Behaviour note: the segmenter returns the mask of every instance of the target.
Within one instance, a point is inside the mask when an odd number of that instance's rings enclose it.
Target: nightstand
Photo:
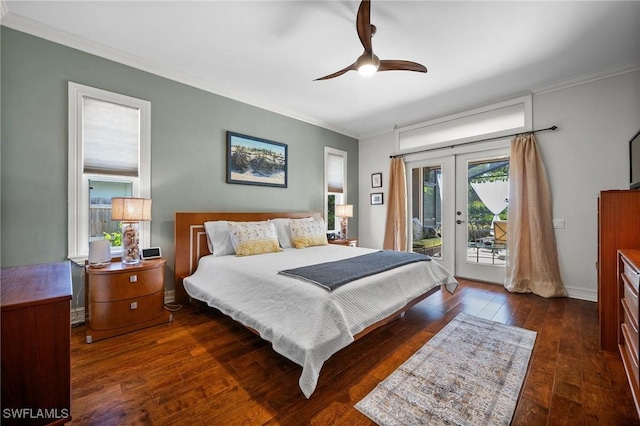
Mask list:
[[[85,267],[85,314],[86,342],[90,343],[144,328],[172,321],[172,315],[164,309],[164,268],[166,263],[166,259],[149,259],[134,265],[125,265],[118,261],[110,264],[103,268],[97,268]]]
[[[348,239],[328,240],[329,244],[340,245],[352,247],[357,247],[358,243],[358,240],[353,238],[346,238]]]

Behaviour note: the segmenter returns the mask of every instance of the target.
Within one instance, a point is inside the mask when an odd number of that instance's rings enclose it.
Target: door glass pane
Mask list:
[[[413,243],[413,251],[429,255],[436,258],[442,258],[442,195],[441,191],[442,181],[442,169],[440,166],[412,168],[412,221]]]
[[[468,204],[468,210],[467,214],[468,222],[468,232],[467,236],[468,246],[467,262],[472,263],[491,265],[505,265],[506,253],[506,228],[508,209],[508,188],[509,160],[507,156],[502,158],[468,162]]]
[[[99,238],[106,238],[111,240],[111,246],[118,247],[121,245],[120,240],[120,227],[118,221],[111,221],[111,197],[132,197],[132,182],[120,182],[93,180],[89,180],[90,203],[89,226],[89,235],[90,239]]]

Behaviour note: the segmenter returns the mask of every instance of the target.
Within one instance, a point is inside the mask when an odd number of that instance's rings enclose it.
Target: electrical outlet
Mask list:
[[[564,229],[565,227],[565,220],[563,219],[553,219],[553,228],[558,229]]]

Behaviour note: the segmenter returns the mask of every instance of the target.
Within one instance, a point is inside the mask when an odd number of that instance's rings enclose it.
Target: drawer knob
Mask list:
[[[137,275],[131,275],[129,278],[130,283],[134,283],[137,282],[137,277],[138,279]]]

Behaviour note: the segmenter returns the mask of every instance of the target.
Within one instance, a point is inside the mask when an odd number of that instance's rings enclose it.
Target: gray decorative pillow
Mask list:
[[[435,228],[436,227],[428,226],[424,228],[424,238],[434,238],[438,237],[438,234]]]

